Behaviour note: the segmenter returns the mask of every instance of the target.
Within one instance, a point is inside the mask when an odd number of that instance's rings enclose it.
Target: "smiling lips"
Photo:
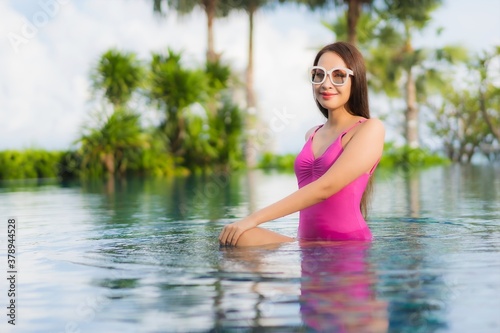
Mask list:
[[[330,99],[338,94],[328,93],[321,93],[322,98],[326,100],[329,99]]]

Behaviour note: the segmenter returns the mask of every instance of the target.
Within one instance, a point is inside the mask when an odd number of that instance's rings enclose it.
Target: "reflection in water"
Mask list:
[[[388,332],[499,332],[500,298],[491,296],[500,293],[500,214],[500,169],[496,167],[467,167],[451,166],[425,170],[411,175],[418,178],[418,191],[410,191],[403,173],[391,172],[385,179],[378,176],[370,225],[377,240],[368,245],[318,244],[289,243],[272,248],[220,249],[216,238],[223,224],[248,214],[248,196],[244,175],[213,175],[166,179],[117,179],[107,182],[82,182],[59,184],[53,181],[29,182],[0,182],[0,216],[16,216],[20,222],[19,240],[22,272],[19,288],[23,330],[33,332],[287,332],[381,332],[389,325]],[[261,207],[288,193],[297,181],[292,177],[257,174],[254,180],[258,195],[256,204]],[[272,224],[275,231],[286,234],[295,234],[297,219],[286,218]],[[411,217],[410,211],[418,212],[419,218]]]
[[[376,276],[370,269],[366,257],[371,243],[363,242],[341,242],[343,243],[301,244],[301,269],[302,273],[301,286],[300,310],[303,321],[308,327],[320,332],[386,332],[388,328],[387,303],[377,299],[375,292]]]
[[[110,216],[120,215],[125,218],[136,212],[143,214],[150,214],[156,217],[162,216],[166,219],[173,221],[206,220],[215,221],[221,219],[234,217],[234,208],[239,206],[242,200],[240,181],[240,175],[236,174],[222,174],[193,175],[188,177],[177,177],[165,179],[109,178],[105,181],[95,180],[86,181],[79,184],[84,194],[96,194],[102,197],[99,203],[103,206],[99,207],[108,211]]]
[[[222,316],[218,318],[218,327],[232,328],[250,325],[255,328],[281,325],[320,332],[387,332],[388,328],[387,302],[378,299],[375,292],[376,276],[370,269],[366,257],[371,243],[361,242],[311,242],[298,244],[274,245],[257,248],[222,249],[223,265],[233,278],[221,282],[228,295],[217,301],[219,307],[217,313],[223,314],[232,313],[232,320]],[[244,303],[240,298],[237,308],[231,308],[231,298],[237,295],[249,295]],[[290,280],[299,270],[301,273],[299,290]],[[293,310],[300,313],[300,321],[297,321],[297,316],[290,312],[290,305],[298,302],[299,308]],[[292,255],[300,255],[300,267],[296,266],[297,261]],[[245,316],[252,308],[253,317]],[[298,295],[293,300],[289,295]],[[246,284],[241,283],[246,280]]]
[[[246,174],[245,180],[248,196],[248,210],[247,215],[248,215],[256,211],[256,188],[255,190],[256,182],[255,180],[256,176],[256,171],[254,170],[249,170]]]
[[[420,200],[421,200],[420,195],[420,172],[416,171],[411,171],[405,170],[405,178],[406,192],[408,204],[408,216],[414,218],[419,218],[421,209]]]
[[[297,266],[297,249],[291,251],[285,250],[288,245],[269,245],[261,247],[237,248],[221,248],[221,257],[219,270],[220,292],[216,298],[216,310],[217,315],[215,326],[223,332],[252,327],[255,331],[264,330],[270,326],[288,328],[283,331],[291,332],[290,327],[299,327],[301,323],[297,316],[298,293],[296,280],[299,270]]]
[[[371,257],[380,258],[377,262],[378,279],[377,288],[380,296],[389,301],[389,312],[390,332],[436,332],[447,328],[446,318],[446,310],[454,296],[445,282],[445,274],[448,270],[446,257],[456,242],[455,236],[449,232],[464,232],[464,229],[457,231],[457,226],[442,224],[435,220],[427,218],[396,218],[387,220],[391,224],[400,226],[392,232],[391,238],[374,243],[371,253]]]

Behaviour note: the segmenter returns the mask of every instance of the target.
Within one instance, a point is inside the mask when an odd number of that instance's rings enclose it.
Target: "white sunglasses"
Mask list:
[[[354,76],[353,71],[347,68],[333,68],[328,71],[324,68],[320,66],[314,66],[310,68],[310,79],[311,83],[316,85],[321,84],[325,82],[327,75],[329,78],[333,85],[340,86],[344,85],[347,81],[350,75]]]

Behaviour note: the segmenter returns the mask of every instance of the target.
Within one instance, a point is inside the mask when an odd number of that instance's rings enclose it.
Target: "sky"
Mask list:
[[[53,150],[70,149],[96,106],[91,95],[89,73],[100,55],[110,48],[136,52],[140,59],[147,61],[152,52],[164,52],[168,47],[183,53],[186,66],[202,66],[205,57],[206,45],[206,19],[203,12],[198,10],[185,17],[178,17],[171,13],[164,18],[154,17],[150,0],[0,0],[0,150],[11,149],[38,148]],[[334,34],[322,25],[321,21],[336,16],[334,12],[313,13],[296,5],[260,11],[255,21],[255,87],[258,99],[258,111],[263,123],[256,134],[260,141],[271,139],[270,149],[277,153],[298,152],[304,143],[304,134],[310,127],[324,122],[314,103],[306,73],[314,58],[316,51],[323,45],[334,41]],[[448,44],[460,44],[474,51],[486,50],[500,43],[500,0],[490,0],[449,0],[433,14],[434,21],[426,31],[415,38],[416,46],[437,47]],[[247,16],[243,13],[234,13],[227,18],[217,20],[215,24],[215,48],[235,70],[243,73],[247,62]],[[372,116],[387,115],[393,111],[387,103],[370,100]],[[156,110],[143,110],[146,119],[155,119]],[[397,137],[397,128],[388,128],[388,137]],[[439,27],[445,30],[438,36],[434,31]]]

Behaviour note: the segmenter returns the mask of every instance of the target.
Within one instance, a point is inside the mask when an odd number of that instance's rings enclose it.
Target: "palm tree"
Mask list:
[[[122,107],[129,101],[132,95],[142,84],[143,80],[144,71],[140,63],[137,59],[135,53],[127,52],[121,52],[115,49],[110,49],[103,54],[96,65],[91,72],[91,79],[94,92],[103,92],[104,96],[115,108]]]
[[[448,68],[449,64],[465,60],[467,56],[466,52],[462,47],[446,46],[437,49],[421,48],[414,48],[412,44],[412,37],[414,33],[426,27],[431,18],[431,13],[440,5],[441,1],[414,1],[410,3],[403,0],[386,0],[383,5],[379,4],[373,11],[363,13],[358,22],[359,47],[364,54],[367,61],[369,85],[377,92],[384,92],[389,98],[404,96],[406,106],[404,131],[407,144],[413,148],[419,147],[419,110],[416,102],[424,103],[428,93],[443,84],[443,74],[441,68]],[[326,26],[337,34],[337,38],[341,40],[347,39],[346,18],[341,18],[332,24]]]
[[[357,44],[358,34],[357,26],[362,13],[363,6],[371,6],[374,0],[294,0],[298,2],[305,4],[310,8],[314,10],[319,9],[323,9],[329,7],[338,7],[345,8],[346,27],[347,35],[347,41],[353,44]]]
[[[174,9],[181,14],[187,14],[192,12],[195,7],[201,7],[205,12],[207,19],[207,62],[215,62],[220,58],[220,54],[215,51],[214,42],[213,24],[216,17],[226,16],[233,8],[232,1],[228,0],[153,0],[153,11],[161,15],[164,13],[164,4]]]
[[[419,147],[419,133],[418,129],[419,121],[419,110],[417,106],[417,68],[424,63],[428,56],[428,52],[423,49],[416,49],[413,47],[412,38],[415,32],[420,31],[426,27],[431,19],[431,13],[441,5],[442,0],[422,0],[409,2],[404,0],[385,0],[385,9],[379,13],[385,22],[390,22],[395,32],[401,36],[401,42],[398,47],[392,48],[392,51],[385,49],[383,56],[388,56],[386,60],[391,61],[384,66],[388,72],[387,79],[397,82],[399,78],[404,77],[404,94],[406,106],[405,115],[405,137],[408,145],[412,148]],[[375,58],[381,59],[381,52],[375,52]],[[381,41],[380,46],[385,42]]]
[[[149,97],[152,103],[160,107],[164,112],[164,118],[160,126],[163,133],[170,148],[170,152],[178,158],[182,158],[186,151],[184,143],[187,136],[187,120],[189,112],[189,107],[196,103],[201,103],[207,101],[209,87],[207,76],[202,70],[184,68],[181,63],[181,55],[171,50],[169,50],[167,55],[155,53],[151,61],[149,84]]]
[[[257,115],[257,100],[254,87],[254,63],[253,59],[254,49],[254,23],[255,15],[259,9],[272,2],[269,0],[241,0],[237,8],[246,12],[248,16],[249,29],[248,42],[248,60],[246,72],[245,87],[246,85],[246,103],[247,113],[245,117],[245,134],[246,138],[245,147],[245,157],[247,165],[250,169],[257,165],[256,152],[258,150],[253,133],[256,129]]]
[[[97,64],[91,71],[92,85],[95,93],[102,93],[103,98],[113,106],[111,115],[105,112],[95,114],[92,120],[97,124],[84,126],[82,135],[76,142],[80,144],[81,164],[84,175],[97,176],[104,174],[113,175],[117,171],[123,175],[130,166],[136,167],[138,162],[140,149],[146,145],[146,140],[141,128],[138,115],[128,110],[126,106],[133,94],[143,84],[143,69],[134,53],[121,52],[112,48],[100,56]]]
[[[406,105],[404,130],[407,143],[410,147],[415,148],[419,146],[417,97],[425,95],[418,92],[424,87],[423,80],[426,76],[429,80],[437,79],[437,71],[429,69],[429,58],[442,59],[437,50],[415,49],[412,44],[412,37],[416,31],[420,31],[427,26],[431,18],[431,14],[440,4],[442,0],[424,0],[408,2],[403,0],[386,0],[373,11],[362,15],[360,21],[361,41],[360,48],[366,56],[369,75],[369,82],[374,91],[383,91],[390,97],[400,97],[402,90]],[[342,33],[342,20],[328,27],[335,31]],[[460,51],[449,48],[440,52],[449,55],[454,53],[458,55]],[[451,55],[450,60],[458,58]],[[347,36],[339,34],[341,39]]]
[[[78,141],[81,145],[80,150],[82,158],[82,167],[84,175],[93,176],[101,176],[104,174],[112,175],[116,173],[124,174],[130,168],[135,169],[139,168],[139,162],[141,149],[147,146],[146,139],[142,131],[140,124],[139,116],[125,109],[116,109],[111,115],[102,120],[98,126],[84,128],[85,132]]]

